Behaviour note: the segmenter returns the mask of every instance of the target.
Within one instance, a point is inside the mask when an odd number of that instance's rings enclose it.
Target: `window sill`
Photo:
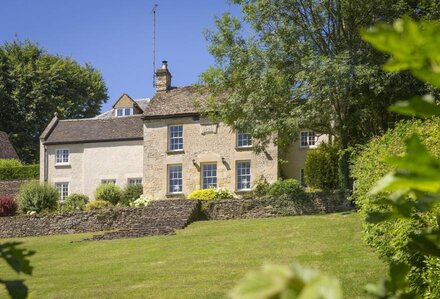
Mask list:
[[[301,146],[298,148],[303,149],[312,149],[317,148],[317,145],[312,145],[310,146]]]
[[[237,146],[234,148],[238,151],[249,151],[253,150],[254,147],[252,146],[240,146],[242,147]]]
[[[240,190],[235,190],[235,193],[240,194],[251,193],[252,191],[252,189],[242,189]]]
[[[69,163],[60,163],[53,165],[57,168],[70,168],[71,166],[71,164]]]
[[[184,193],[182,192],[178,193],[166,193],[166,197],[170,197],[174,198],[178,197],[179,198],[184,198]]]
[[[180,154],[184,154],[184,150],[168,150],[167,153],[169,155]]]

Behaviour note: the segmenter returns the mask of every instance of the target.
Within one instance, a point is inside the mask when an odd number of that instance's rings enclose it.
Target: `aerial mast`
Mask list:
[[[155,70],[156,72],[155,63],[156,54],[155,56],[156,40],[156,12],[158,5],[156,4],[155,3],[152,10],[153,16],[153,63],[152,61],[153,67],[153,87],[155,87]]]

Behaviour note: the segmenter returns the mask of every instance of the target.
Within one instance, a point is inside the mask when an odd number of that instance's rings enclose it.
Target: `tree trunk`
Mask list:
[[[348,147],[348,141],[345,132],[341,132],[340,137],[340,148],[341,154],[339,158],[338,165],[338,170],[340,183],[340,187],[344,192],[348,190],[351,190],[350,173],[349,162],[349,152],[347,151]]]

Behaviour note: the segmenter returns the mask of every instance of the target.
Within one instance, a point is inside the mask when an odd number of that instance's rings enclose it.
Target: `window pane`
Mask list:
[[[62,201],[66,200],[65,199],[69,194],[69,184],[67,183],[56,183],[55,185],[58,191],[60,200]]]
[[[62,163],[68,163],[69,161],[69,150],[67,149],[57,149],[56,152],[56,162],[57,164]]]
[[[247,147],[252,146],[252,138],[251,134],[245,133],[239,130],[237,133],[237,147]]]
[[[131,115],[131,108],[125,108],[125,112],[124,115],[127,116]]]
[[[170,126],[169,129],[169,150],[173,151],[174,150],[182,150],[183,148],[183,126],[179,125],[180,126]]]
[[[169,188],[168,192],[171,193],[178,193],[182,192],[182,166],[180,165],[173,165],[168,167],[168,182]]]
[[[315,146],[314,145],[316,144],[316,136],[315,132],[301,132],[300,139],[300,143],[301,147]]]
[[[130,178],[128,182],[129,185],[142,185],[142,178]]]
[[[121,109],[117,109],[117,116],[123,116],[123,110]]]
[[[217,164],[202,164],[202,189],[215,188],[217,188]]]
[[[237,190],[250,190],[251,188],[251,168],[250,161],[244,161],[240,162],[237,162],[237,175],[236,173],[237,179]]]

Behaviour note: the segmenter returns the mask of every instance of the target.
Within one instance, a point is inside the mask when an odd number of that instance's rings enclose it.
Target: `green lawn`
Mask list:
[[[38,251],[32,258],[32,265],[35,267],[33,277],[24,277],[31,291],[31,298],[224,298],[226,294],[246,272],[259,268],[265,262],[283,264],[300,263],[339,277],[342,282],[346,298],[364,298],[363,287],[366,283],[376,281],[386,273],[386,267],[369,248],[364,245],[361,239],[361,221],[356,213],[246,220],[195,222],[174,236],[165,236],[107,241],[71,243],[71,241],[79,240],[91,234],[23,238],[25,248]],[[15,275],[0,262],[0,278],[11,278]],[[0,299],[7,295],[0,289]]]

